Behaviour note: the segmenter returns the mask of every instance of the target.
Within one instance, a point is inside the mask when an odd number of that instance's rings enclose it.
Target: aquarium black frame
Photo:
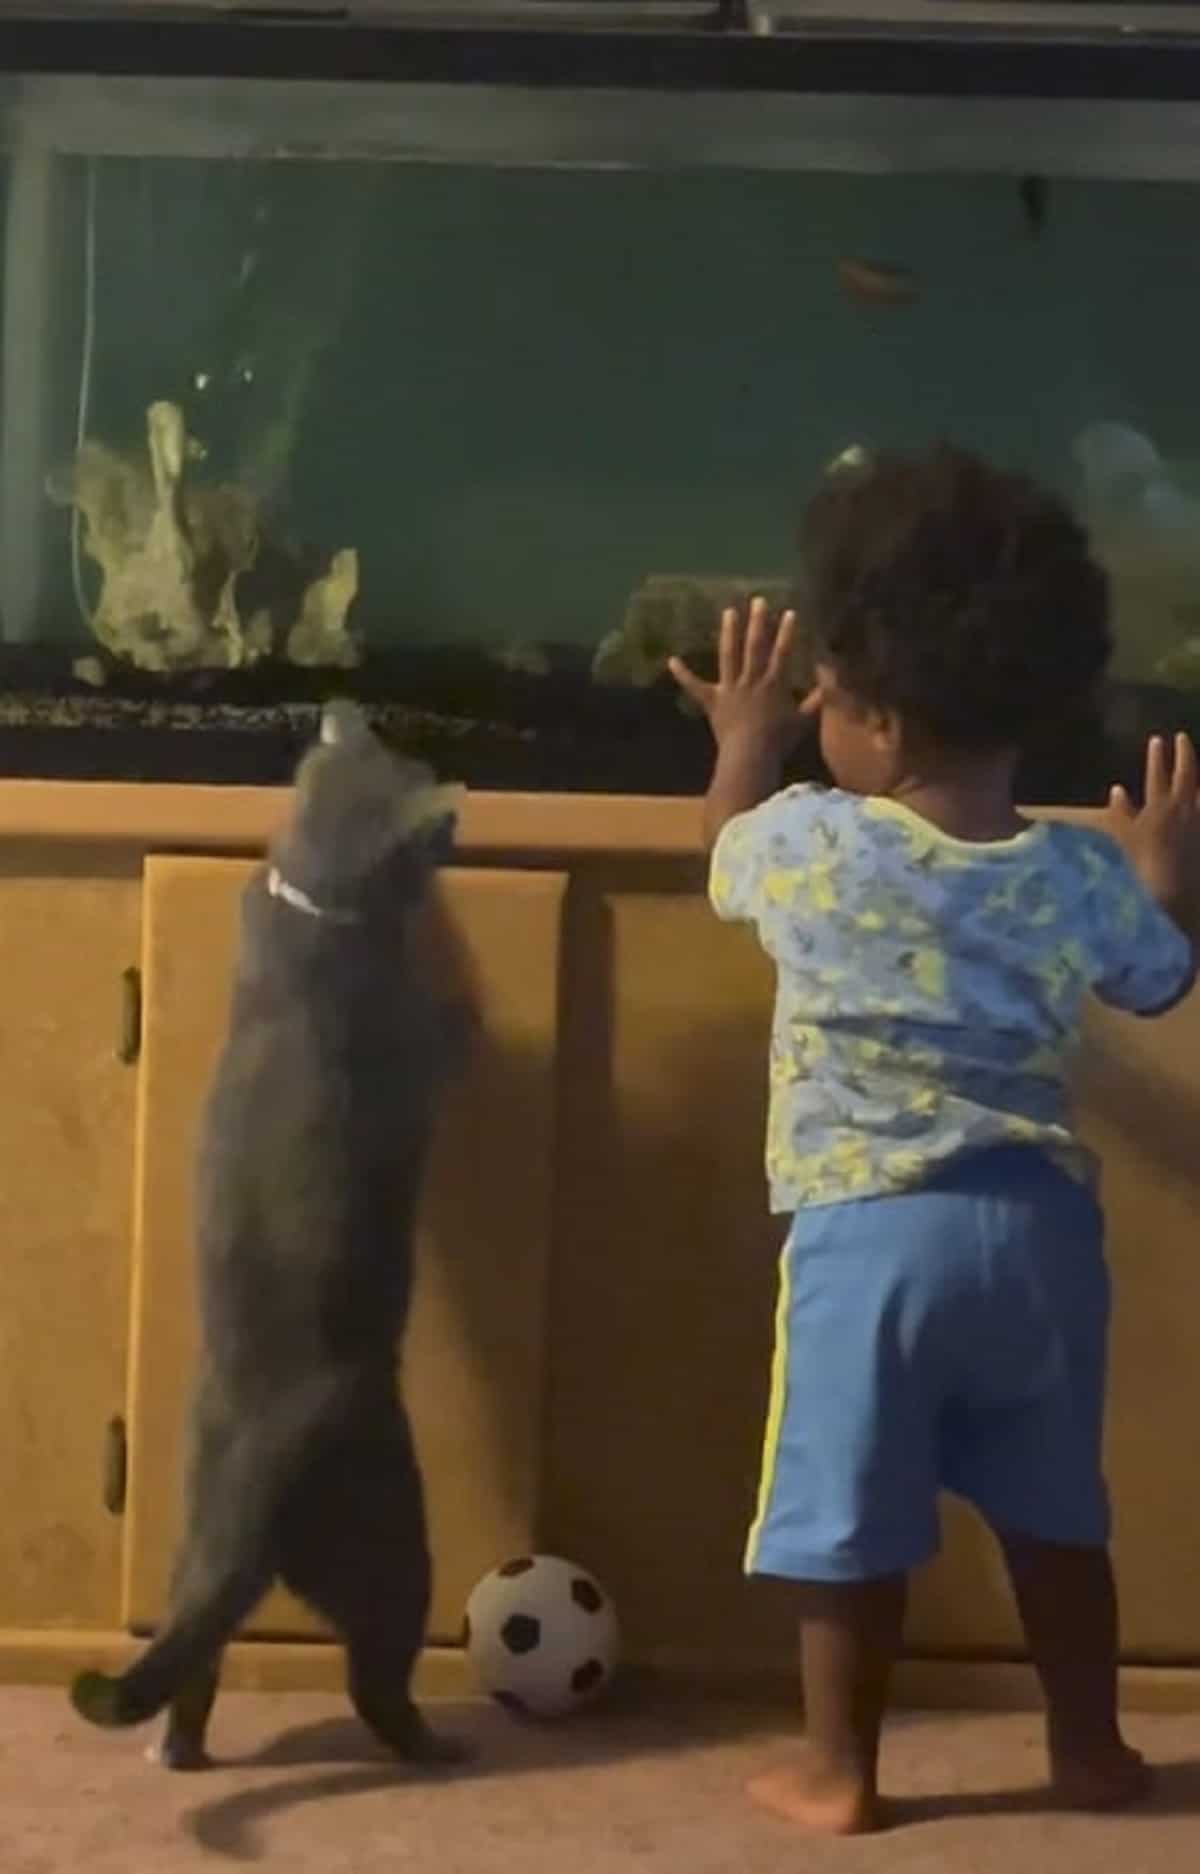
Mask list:
[[[628,4],[618,26],[569,23],[533,24],[438,19],[436,13],[357,16],[348,8],[284,8],[0,7],[0,73],[181,78],[572,87],[675,91],[1181,102],[1200,98],[1200,35],[1163,22],[1164,7],[1149,26],[1132,5],[1097,10],[1083,6],[1017,7],[1010,26],[988,9],[983,20],[945,4],[929,6],[918,19],[908,4],[879,10],[870,18],[794,6],[779,30],[751,30],[744,0],[714,0],[710,25],[685,31],[656,19],[651,5],[646,26],[630,26]]]

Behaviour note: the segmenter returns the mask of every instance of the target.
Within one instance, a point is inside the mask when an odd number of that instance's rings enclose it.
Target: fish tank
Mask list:
[[[665,673],[674,650],[706,665],[722,607],[760,591],[782,607],[796,578],[795,525],[811,490],[883,449],[950,440],[1037,475],[1074,504],[1111,579],[1117,655],[1096,709],[1029,758],[1025,798],[1088,803],[1134,772],[1145,732],[1200,725],[1200,410],[1189,389],[1200,329],[1200,6],[802,0],[479,0],[451,9],[374,1],[351,9],[0,6],[0,774],[266,784],[285,780],[325,698],[357,695],[390,740],[475,788],[684,795],[705,784],[709,741]]]

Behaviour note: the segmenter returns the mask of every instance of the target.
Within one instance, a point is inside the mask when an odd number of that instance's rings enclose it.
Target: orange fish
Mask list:
[[[912,303],[918,296],[919,289],[916,277],[906,269],[879,262],[844,257],[838,263],[837,270],[839,282],[846,296],[860,303],[893,306]]]

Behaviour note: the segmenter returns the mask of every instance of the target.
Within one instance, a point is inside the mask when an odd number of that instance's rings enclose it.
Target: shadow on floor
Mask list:
[[[628,1696],[563,1725],[520,1724],[484,1703],[446,1708],[438,1724],[461,1738],[473,1755],[462,1767],[434,1773],[406,1768],[387,1757],[352,1716],[336,1717],[288,1729],[252,1755],[224,1763],[226,1769],[297,1772],[294,1776],[253,1782],[194,1807],[183,1821],[188,1833],[204,1850],[229,1860],[254,1862],[263,1854],[259,1833],[273,1818],[299,1808],[353,1799],[418,1781],[446,1784],[543,1772],[570,1772],[765,1738],[777,1749],[784,1728],[778,1706],[753,1708]],[[889,1804],[890,1827],[906,1829],[969,1818],[1018,1818],[1055,1813],[1049,1792],[1028,1786],[901,1799]],[[1200,1757],[1183,1757],[1155,1765],[1155,1787],[1149,1803],[1129,1813],[1134,1817],[1200,1816]],[[900,1724],[921,1723],[906,1713]]]
[[[298,1807],[363,1796],[415,1781],[444,1784],[549,1771],[569,1771],[718,1745],[768,1732],[778,1737],[779,1709],[747,1712],[743,1709],[625,1698],[609,1700],[598,1712],[577,1714],[568,1724],[521,1723],[486,1704],[446,1708],[447,1716],[435,1715],[438,1728],[461,1739],[470,1754],[464,1764],[434,1772],[406,1766],[390,1757],[352,1716],[328,1719],[287,1730],[251,1756],[217,1761],[216,1769],[306,1770],[314,1773],[289,1780],[255,1784],[196,1807],[184,1818],[187,1831],[202,1848],[229,1859],[247,1861],[259,1859],[258,1829],[272,1817]]]
[[[889,1801],[889,1826],[895,1828],[967,1817],[997,1817],[1055,1813],[1055,1805],[1048,1789],[1024,1788],[1019,1789],[955,1793],[943,1797],[931,1796]],[[1135,1818],[1157,1815],[1165,1817],[1200,1816],[1200,1758],[1153,1764],[1154,1784],[1149,1801],[1124,1813]],[[1121,1814],[1108,1817],[1111,1822],[1120,1823]]]

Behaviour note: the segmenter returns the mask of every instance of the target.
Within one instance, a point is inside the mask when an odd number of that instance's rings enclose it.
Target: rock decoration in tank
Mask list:
[[[727,575],[651,575],[630,595],[621,627],[605,636],[594,654],[591,673],[595,682],[650,688],[664,676],[669,659],[675,655],[704,667],[715,662],[721,615],[732,606],[744,614],[753,596],[764,597],[772,623],[790,606],[795,606],[797,581],[774,575],[758,579]],[[827,482],[846,476],[863,476],[873,471],[874,451],[857,441],[841,449],[825,463],[822,473]],[[815,644],[800,612],[791,666],[796,689],[808,690],[814,680]],[[680,705],[690,711],[691,705],[681,696]]]
[[[744,612],[753,596],[765,597],[770,615],[775,619],[790,601],[791,583],[776,576],[759,580],[729,575],[650,575],[630,595],[621,626],[604,637],[593,656],[592,675],[595,682],[650,688],[665,674],[669,658],[676,656],[701,663],[715,655],[722,611],[732,606]],[[804,645],[797,644],[797,667],[803,669],[807,659]]]
[[[1173,621],[1183,634],[1175,647],[1158,658],[1154,668],[1154,675],[1160,683],[1179,689],[1200,690],[1200,603],[1193,602],[1175,607]]]
[[[1109,576],[1115,643],[1114,673],[1120,678],[1140,682],[1152,681],[1190,688],[1200,686],[1200,464],[1165,460],[1151,439],[1124,422],[1100,421],[1090,424],[1074,439],[1073,452],[1082,480],[1081,512],[1089,530],[1093,551]]]
[[[1113,562],[1194,579],[1200,571],[1200,465],[1165,460],[1149,437],[1125,423],[1101,421],[1087,425],[1073,441],[1073,454],[1082,476],[1084,513],[1094,536]]]
[[[356,549],[346,548],[315,562],[267,535],[253,496],[235,483],[205,485],[188,479],[188,469],[204,452],[189,438],[179,406],[160,400],[147,408],[147,457],[135,460],[91,439],[84,441],[71,465],[49,477],[46,491],[57,504],[76,508],[82,520],[82,549],[101,571],[101,589],[89,622],[96,640],[112,659],[148,672],[244,669],[270,655],[310,667],[350,667],[359,662],[359,649],[346,621],[359,584]]]
[[[355,549],[344,547],[333,554],[325,571],[311,580],[303,590],[298,617],[286,635],[285,654],[290,663],[306,667],[349,666],[358,661],[358,647],[347,631],[346,618],[358,591],[358,557]]]

